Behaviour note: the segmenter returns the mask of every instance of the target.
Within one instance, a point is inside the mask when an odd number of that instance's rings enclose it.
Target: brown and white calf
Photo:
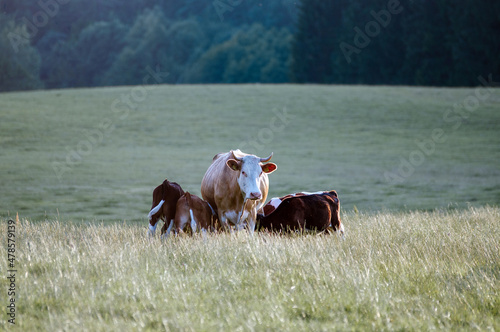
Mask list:
[[[189,224],[193,234],[198,230],[204,233],[207,231],[214,231],[219,228],[217,220],[217,216],[215,212],[208,203],[199,197],[188,192],[187,191],[177,202],[174,224],[174,231],[178,234],[181,230],[183,231]]]
[[[344,228],[340,219],[340,203],[336,191],[324,191],[326,192],[306,193],[299,193],[271,199],[269,203],[264,206],[263,213],[258,215],[258,221],[261,229],[277,231],[310,230],[325,231],[329,226],[344,236]]]
[[[271,159],[272,154],[266,158],[260,158],[254,155],[243,153],[239,150],[232,151],[225,153],[220,153],[214,157],[212,163],[204,175],[201,186],[201,192],[202,196],[215,210],[222,225],[226,229],[230,229],[229,222],[238,229],[243,228],[247,220],[248,229],[253,233],[257,216],[257,212],[263,205],[266,199],[269,188],[269,182],[267,174],[271,173],[277,169],[276,163],[266,163]]]
[[[176,213],[176,208],[178,200],[184,193],[180,185],[174,182],[171,182],[166,179],[163,183],[154,189],[152,207],[148,215],[149,221],[149,235],[154,236],[158,220],[162,219],[165,223],[162,228],[161,232],[162,236],[168,236],[173,226]]]

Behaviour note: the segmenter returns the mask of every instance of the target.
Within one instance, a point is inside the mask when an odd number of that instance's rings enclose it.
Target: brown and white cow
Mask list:
[[[190,225],[193,235],[197,230],[201,230],[204,234],[207,231],[214,231],[219,228],[217,216],[214,211],[207,202],[203,200],[199,197],[186,192],[177,202],[174,224],[174,229],[177,234],[185,229],[188,224]]]
[[[171,182],[166,179],[163,183],[154,189],[152,207],[148,215],[149,221],[149,235],[154,236],[158,220],[162,219],[165,223],[162,228],[161,232],[162,236],[168,236],[172,228],[175,218],[177,201],[184,193],[180,185],[174,182]]]
[[[261,229],[277,231],[308,230],[312,230],[323,231],[330,227],[344,236],[344,228],[340,219],[340,203],[336,191],[324,191],[326,192],[306,193],[299,193],[271,199],[263,208],[264,213],[258,215],[258,221]]]
[[[273,154],[266,158],[260,158],[254,155],[243,153],[239,150],[231,150],[230,152],[217,154],[213,159],[212,163],[204,175],[201,186],[201,192],[202,196],[216,211],[222,225],[226,230],[230,228],[229,222],[238,229],[244,228],[245,219],[248,223],[248,228],[251,233],[254,232],[257,213],[266,200],[269,188],[269,182],[267,174],[271,173],[277,169],[276,163],[266,163],[271,159]]]

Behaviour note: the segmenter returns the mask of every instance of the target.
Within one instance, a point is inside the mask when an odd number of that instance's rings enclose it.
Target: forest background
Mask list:
[[[124,1],[78,0],[0,0],[0,91],[129,85],[143,84],[146,70],[168,72],[165,83],[303,83],[450,86],[478,86],[478,77],[498,77],[500,73],[500,2],[493,0],[476,1],[426,0],[302,0],[255,1],[251,0],[136,0]]]

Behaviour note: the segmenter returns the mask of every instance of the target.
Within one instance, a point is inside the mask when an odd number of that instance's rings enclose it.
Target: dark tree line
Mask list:
[[[447,0],[278,0],[265,2],[249,0],[106,0],[0,0],[0,91],[31,89],[143,84],[146,68],[161,68],[161,72],[169,72],[168,83],[280,83],[287,82],[310,83],[441,85],[478,85],[477,76],[493,74],[496,78],[500,72],[500,3],[496,0],[464,0],[459,3]]]
[[[458,2],[451,0],[415,0],[411,1],[385,0],[303,0],[292,49],[292,64],[291,71],[293,82],[306,82],[354,84],[392,84],[446,86],[469,86],[480,85],[476,77],[492,74],[497,78],[500,73],[500,2],[495,0],[484,0],[480,1],[466,0]]]
[[[166,80],[170,83],[198,83],[253,82],[274,83],[287,82],[291,52],[290,47],[294,18],[297,11],[291,0],[264,2],[257,4],[253,1],[233,0],[129,0],[125,1],[111,0],[0,0],[0,91],[40,88],[56,88],[142,84],[147,68],[159,68],[169,74]]]

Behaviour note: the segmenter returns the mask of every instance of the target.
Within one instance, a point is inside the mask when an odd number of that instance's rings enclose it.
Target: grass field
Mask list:
[[[0,94],[0,224],[2,248],[7,249],[7,220],[20,214],[16,229],[16,328],[20,330],[208,330],[212,331],[289,330],[428,330],[440,327],[449,330],[500,330],[500,227],[500,89],[464,89],[350,86],[188,85],[40,91]],[[236,148],[265,157],[272,151],[279,170],[270,175],[270,197],[299,191],[338,190],[347,237],[304,235],[280,237],[263,234],[210,235],[206,238],[173,238],[165,242],[145,237],[152,190],[166,178],[180,183],[184,189],[199,195],[202,176],[216,153]],[[1,306],[7,306],[8,278],[0,278]],[[2,249],[1,272],[8,269],[7,251]],[[12,328],[2,312],[0,326]]]
[[[344,241],[335,235],[274,236],[266,234],[256,234],[252,237],[245,233],[173,238],[166,242],[147,239],[144,226],[116,223],[111,225],[21,221],[16,228],[18,251],[16,260],[18,293],[16,329],[24,331],[80,331],[158,330],[177,331],[329,331],[406,330],[421,331],[437,329],[452,330],[500,330],[500,227],[500,208],[486,208],[448,211],[359,214],[348,213],[343,216],[349,233]],[[0,289],[7,290],[10,280],[0,278]],[[0,265],[2,271],[6,271],[6,261],[2,258]],[[0,328],[7,325],[3,312]],[[6,223],[2,223],[0,230],[6,235]]]
[[[180,183],[185,189],[199,195],[201,179],[216,153],[240,147],[243,151],[265,156],[274,151],[273,160],[279,167],[270,177],[270,197],[300,191],[337,190],[344,209],[351,210],[354,206],[363,211],[432,209],[451,205],[460,208],[489,204],[498,206],[500,199],[500,89],[495,89],[471,112],[455,110],[454,104],[463,103],[476,94],[474,89],[343,86],[243,85],[201,86],[154,86],[143,92],[131,87],[119,88],[43,91],[0,94],[0,190],[2,197],[0,216],[13,216],[19,211],[20,217],[34,220],[121,221],[145,222],[150,207],[152,190],[166,178]],[[428,143],[424,153],[416,143],[431,139],[434,130],[442,130],[443,134],[434,145]]]

